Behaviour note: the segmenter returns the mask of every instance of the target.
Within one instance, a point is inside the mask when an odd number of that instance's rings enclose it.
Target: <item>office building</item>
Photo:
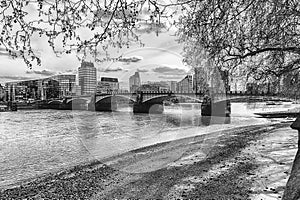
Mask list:
[[[73,87],[75,87],[76,75],[65,74],[61,74],[59,75],[53,76],[51,77],[52,79],[57,81],[59,85],[59,98],[62,98],[66,96],[70,96],[72,95]]]
[[[141,84],[143,85],[139,88],[142,88],[142,90],[148,89],[148,91],[156,91],[163,92],[170,91],[170,86],[169,82],[165,81],[162,81],[154,82],[149,81],[145,84]]]
[[[189,93],[193,92],[192,77],[191,75],[186,75],[182,80],[177,83],[177,92],[180,93]]]
[[[50,78],[39,79],[22,81],[14,82],[10,82],[5,84],[6,93],[7,95],[6,100],[9,101],[19,101],[38,100],[55,99],[59,98],[59,82],[55,80],[50,77]]]
[[[141,81],[140,77],[139,72],[135,72],[135,74],[131,76],[130,75],[129,82],[129,86],[130,92],[135,92],[141,85]]]
[[[89,62],[82,62],[81,67],[78,68],[78,75],[79,85],[81,88],[81,94],[84,95],[88,95],[93,94],[96,92],[97,80],[96,68],[95,68],[93,63]]]
[[[171,81],[169,82],[170,88],[170,90],[174,92],[178,91],[177,90],[177,82],[175,81]]]
[[[98,82],[97,87],[97,93],[101,93],[118,92],[119,90],[119,83],[117,78],[103,77],[101,77],[101,81]]]
[[[139,91],[148,92],[159,92],[159,85],[155,84],[148,83],[146,84],[142,84],[138,89]]]

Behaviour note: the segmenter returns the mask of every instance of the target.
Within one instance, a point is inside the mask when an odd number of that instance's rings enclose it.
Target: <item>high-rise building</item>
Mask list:
[[[177,92],[182,93],[189,93],[193,92],[192,77],[191,75],[186,75],[182,80],[177,83]]]
[[[103,77],[101,77],[101,81],[98,82],[97,87],[97,93],[101,93],[114,92],[118,92],[119,88],[119,83],[117,78]]]
[[[135,72],[135,74],[131,76],[130,76],[129,80],[129,84],[130,92],[134,92],[141,86],[141,82],[139,72]]]
[[[78,75],[79,85],[81,88],[81,94],[84,95],[94,94],[96,91],[97,79],[96,68],[95,68],[93,63],[89,62],[82,62],[81,65],[82,66],[78,68]]]

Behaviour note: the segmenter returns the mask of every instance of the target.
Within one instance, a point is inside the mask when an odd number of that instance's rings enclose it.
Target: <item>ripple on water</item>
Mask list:
[[[199,114],[199,110],[194,109],[192,110],[177,108],[173,111],[167,109],[165,114],[161,115],[133,114],[127,111],[111,113],[80,111],[44,110],[36,110],[12,112],[0,113],[0,119],[0,187],[10,184],[45,173],[55,171],[69,166],[73,166],[90,159],[105,157],[144,146],[164,141],[202,134],[233,127],[261,123],[265,123],[266,119],[256,118],[253,113],[265,108],[261,105],[256,106],[245,104],[233,104],[232,109],[232,116],[229,124],[215,124],[208,126],[202,126]],[[284,108],[290,108],[286,104]]]

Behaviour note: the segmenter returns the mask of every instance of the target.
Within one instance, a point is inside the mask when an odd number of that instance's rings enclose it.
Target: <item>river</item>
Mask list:
[[[20,182],[40,175],[76,165],[85,162],[96,159],[100,159],[145,146],[165,141],[171,141],[177,139],[198,135],[208,134],[211,132],[235,127],[256,124],[273,123],[269,120],[257,117],[252,113],[264,111],[282,110],[298,106],[290,103],[285,103],[281,105],[266,106],[265,103],[232,103],[232,112],[230,120],[222,118],[213,118],[210,125],[203,124],[200,114],[199,105],[191,105],[193,106],[182,105],[174,107],[166,107],[164,114],[134,114],[128,109],[123,109],[117,112],[63,111],[65,110],[20,110],[17,112],[0,112],[0,188],[8,188]]]

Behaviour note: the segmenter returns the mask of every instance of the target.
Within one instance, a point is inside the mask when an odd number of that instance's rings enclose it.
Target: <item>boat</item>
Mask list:
[[[291,109],[283,111],[276,111],[268,112],[256,113],[253,114],[258,115],[265,118],[295,118],[299,116],[300,114],[300,109],[298,108],[293,108],[295,109]]]
[[[266,105],[282,105],[282,102],[280,101],[268,101],[267,100]]]

